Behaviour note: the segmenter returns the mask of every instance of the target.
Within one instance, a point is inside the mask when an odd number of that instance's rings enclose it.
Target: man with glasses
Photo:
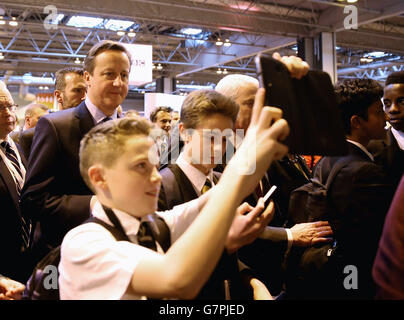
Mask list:
[[[0,274],[20,281],[25,282],[29,270],[25,270],[26,264],[24,259],[26,250],[29,245],[30,237],[30,226],[29,222],[22,219],[19,204],[20,193],[25,179],[25,159],[21,155],[20,151],[14,141],[9,137],[9,133],[14,129],[16,117],[15,114],[16,106],[10,93],[3,82],[0,80],[0,183],[0,205],[1,215],[0,250],[1,254],[0,267]]]
[[[116,109],[126,97],[128,90],[128,80],[131,63],[130,55],[121,44],[111,41],[102,41],[91,48],[84,62],[84,77],[87,87],[87,95],[85,100],[75,108],[71,108],[44,116],[39,120],[36,128],[29,160],[26,183],[22,195],[22,208],[24,216],[31,217],[34,223],[39,222],[40,228],[40,234],[35,233],[33,253],[37,260],[44,256],[51,248],[60,244],[64,236],[69,230],[85,221],[89,217],[93,194],[83,181],[79,171],[79,149],[81,139],[90,129],[98,124],[118,117]]]

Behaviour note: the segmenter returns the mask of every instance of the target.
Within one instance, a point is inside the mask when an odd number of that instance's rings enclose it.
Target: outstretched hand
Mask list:
[[[327,236],[331,236],[333,233],[331,228],[329,225],[328,221],[318,221],[316,222],[304,223],[296,224],[290,229],[292,233],[293,239],[293,245],[298,246],[305,246],[305,247],[324,242],[328,242],[332,240]]]
[[[285,64],[285,65],[288,69],[290,73],[292,78],[295,78],[300,79],[308,73],[309,67],[308,63],[304,61],[300,58],[295,56],[282,56],[281,58],[280,53],[276,52],[272,55],[272,59],[273,58]]]
[[[20,300],[25,287],[24,285],[18,282],[13,280],[6,277],[0,277],[0,300]]]

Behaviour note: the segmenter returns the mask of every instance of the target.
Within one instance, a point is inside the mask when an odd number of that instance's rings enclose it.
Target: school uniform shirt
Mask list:
[[[59,265],[59,283],[60,299],[65,300],[75,299],[80,300],[125,300],[130,299],[143,300],[147,297],[133,294],[126,294],[126,291],[139,262],[148,255],[155,254],[152,250],[137,244],[137,235],[141,220],[117,209],[113,209],[125,232],[131,241],[117,241],[109,231],[97,223],[85,223],[73,229],[66,234],[61,247],[61,261]],[[197,215],[199,211],[199,200],[192,201],[175,207],[171,210],[156,213],[165,220],[170,230],[171,242],[174,243],[185,231]],[[97,201],[92,212],[93,216],[111,224],[103,209],[101,204]],[[156,241],[158,253],[163,254],[163,250]]]

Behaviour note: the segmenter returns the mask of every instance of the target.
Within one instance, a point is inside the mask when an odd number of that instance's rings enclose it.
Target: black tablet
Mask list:
[[[307,75],[299,80],[291,77],[287,68],[283,63],[265,55],[259,54],[255,59],[260,86],[266,88],[266,96],[265,105],[279,108],[283,110],[283,117],[288,121],[290,128],[290,133],[285,143],[289,148],[289,152],[304,155],[327,155],[334,156],[347,154],[348,150],[341,117],[337,105],[337,98],[330,77],[326,72],[315,70],[310,70]]]

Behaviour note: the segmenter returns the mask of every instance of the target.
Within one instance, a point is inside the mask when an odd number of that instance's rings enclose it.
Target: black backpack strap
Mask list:
[[[123,232],[119,230],[114,226],[107,223],[100,219],[93,216],[92,216],[83,223],[95,223],[99,224],[109,231],[114,237],[117,241],[126,241],[131,242],[127,235]]]

